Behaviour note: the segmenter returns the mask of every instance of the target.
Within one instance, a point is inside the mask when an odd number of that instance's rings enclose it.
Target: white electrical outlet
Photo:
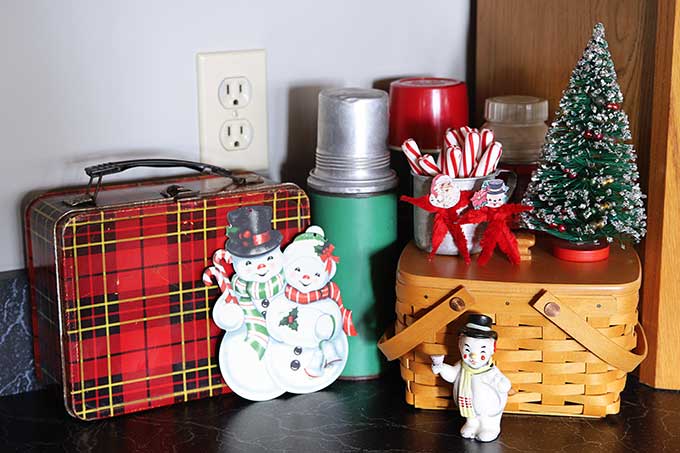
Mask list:
[[[198,99],[199,113],[199,128],[201,161],[230,169],[249,170],[265,170],[268,166],[267,121],[266,98],[266,66],[264,50],[204,53],[197,54]]]
[[[218,97],[220,102],[225,109],[236,109],[246,107],[250,100],[251,88],[249,80],[245,77],[232,77],[223,80],[218,90]]]
[[[248,120],[242,119],[237,119],[235,120],[228,120],[223,123],[220,133],[220,140],[223,147],[228,151],[246,150],[252,142],[253,134],[252,126]]]

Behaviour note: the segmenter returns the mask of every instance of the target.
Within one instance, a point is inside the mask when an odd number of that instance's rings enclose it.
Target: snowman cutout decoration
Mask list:
[[[285,390],[273,380],[267,370],[267,358],[270,354],[270,339],[266,325],[267,308],[278,298],[282,298],[284,289],[283,258],[280,246],[282,239],[281,233],[271,228],[272,209],[263,205],[236,209],[228,214],[229,226],[227,232],[228,238],[224,251],[218,250],[215,255],[233,264],[235,273],[230,284],[225,285],[224,292],[217,302],[213,311],[213,321],[225,331],[219,351],[220,368],[226,383],[237,394],[247,399],[257,401],[268,400],[280,396]],[[224,267],[214,257],[215,266]]]
[[[492,356],[495,351],[497,333],[491,329],[492,320],[487,315],[473,314],[468,317],[467,323],[460,332],[458,344],[462,359],[453,366],[443,363],[444,356],[432,356],[432,372],[453,384],[453,396],[458,406],[461,415],[467,419],[460,432],[462,437],[487,442],[495,440],[500,435],[500,422],[511,386],[510,382],[493,363]]]
[[[356,335],[350,310],[344,307],[338,286],[331,281],[337,270],[338,257],[333,255],[334,246],[327,241],[321,228],[317,226],[311,226],[294,240],[284,251],[284,271],[286,279],[285,297],[276,299],[268,311],[267,328],[271,336],[270,348],[272,353],[268,358],[268,369],[274,380],[287,391],[293,393],[310,393],[325,388],[337,379],[343,370],[348,359],[348,346],[347,335]]]

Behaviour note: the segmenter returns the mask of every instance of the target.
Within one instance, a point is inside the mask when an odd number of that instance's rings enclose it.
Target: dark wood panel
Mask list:
[[[677,364],[677,356],[680,345],[680,304],[677,299],[680,294],[680,279],[677,274],[680,263],[680,185],[680,145],[678,113],[680,109],[680,29],[680,11],[674,0],[659,2],[658,24],[654,84],[650,154],[651,162],[649,175],[648,210],[651,215],[645,249],[646,261],[643,292],[642,319],[649,340],[650,352],[648,358],[640,367],[640,381],[658,388],[680,389],[680,375]]]
[[[535,95],[548,99],[552,119],[562,93],[567,85],[570,74],[591,35],[594,23],[604,22],[608,41],[624,96],[624,109],[630,118],[632,136],[639,155],[643,189],[647,188],[654,54],[656,2],[636,0],[477,0],[475,102],[474,117],[478,125],[482,122],[484,100],[488,97],[507,94]]]

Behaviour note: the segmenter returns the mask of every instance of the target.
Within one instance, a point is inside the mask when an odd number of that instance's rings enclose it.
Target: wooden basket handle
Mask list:
[[[585,319],[576,313],[569,307],[548,291],[544,291],[540,297],[531,305],[536,310],[599,358],[610,365],[623,371],[631,372],[646,358],[648,348],[646,336],[639,322],[636,327],[642,339],[643,351],[639,354],[626,350],[588,324]]]
[[[399,358],[423,342],[424,339],[443,328],[462,314],[475,303],[474,298],[465,288],[462,287],[453,291],[443,298],[426,314],[402,331],[395,335],[392,327],[378,340],[378,347],[389,361]]]

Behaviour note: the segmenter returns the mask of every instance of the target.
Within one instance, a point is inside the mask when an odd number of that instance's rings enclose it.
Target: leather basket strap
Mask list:
[[[475,304],[474,298],[464,287],[453,291],[443,298],[426,314],[394,336],[394,329],[390,328],[378,341],[378,347],[389,361],[399,358],[423,342],[423,339],[440,330]]]
[[[626,350],[588,324],[586,320],[548,291],[544,291],[540,297],[532,304],[533,308],[544,316],[596,356],[608,364],[622,371],[631,372],[642,362],[647,355],[647,338],[639,322],[636,327],[642,339],[643,351],[639,354]]]

